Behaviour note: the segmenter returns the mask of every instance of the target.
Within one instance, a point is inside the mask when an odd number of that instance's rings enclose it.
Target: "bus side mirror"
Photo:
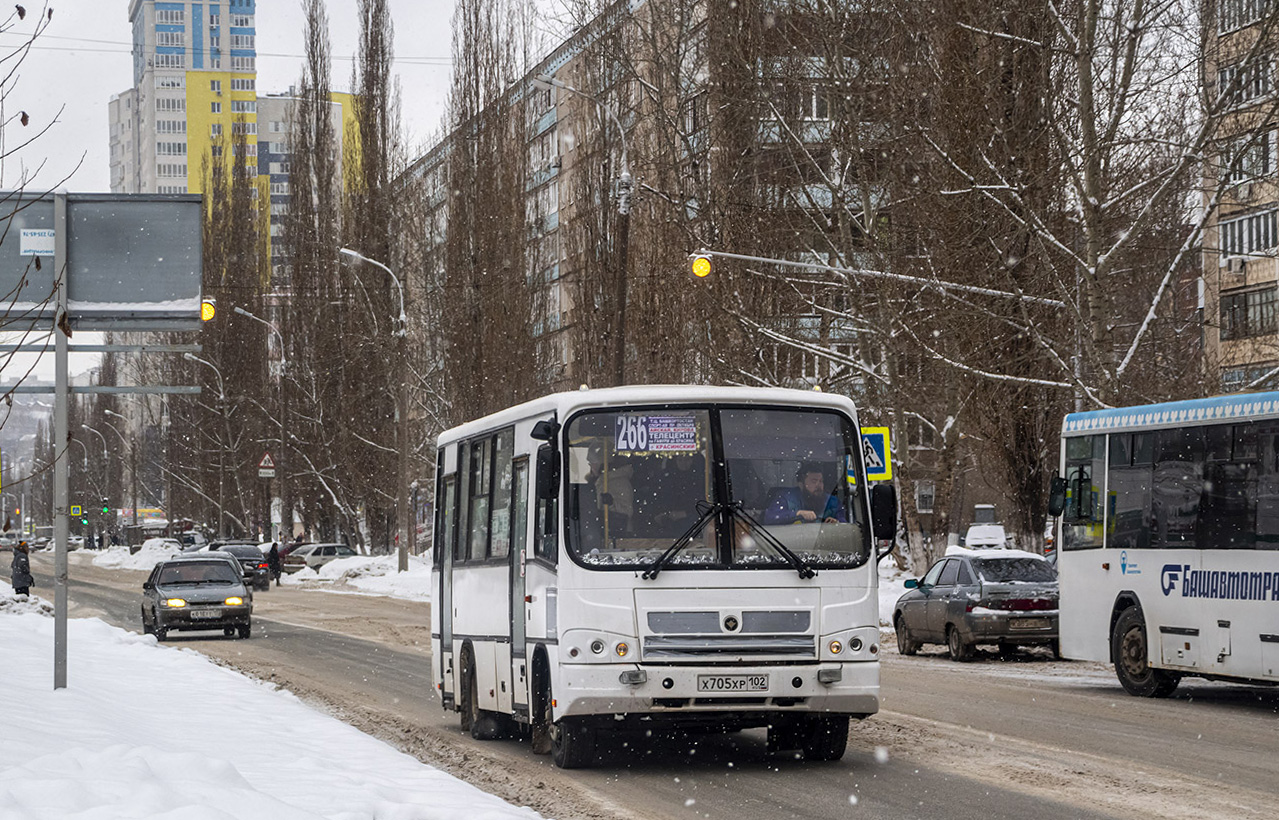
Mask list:
[[[536,470],[536,493],[538,499],[551,500],[557,498],[559,486],[559,460],[555,448],[548,444],[543,444],[538,448]]]
[[[1065,509],[1066,503],[1067,487],[1067,483],[1066,479],[1058,475],[1054,475],[1051,479],[1050,483],[1048,505],[1048,515],[1054,518],[1061,516]]]
[[[895,486],[891,484],[878,484],[872,488],[871,497],[871,512],[873,537],[879,540],[894,540],[896,536],[897,524],[897,500]]]

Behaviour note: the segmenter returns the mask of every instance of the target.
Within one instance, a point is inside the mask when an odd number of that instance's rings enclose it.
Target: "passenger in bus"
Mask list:
[[[846,516],[837,494],[827,490],[827,483],[823,467],[815,462],[805,462],[798,468],[796,478],[797,486],[777,489],[764,513],[764,523],[771,524],[827,522],[826,523],[846,522]]]

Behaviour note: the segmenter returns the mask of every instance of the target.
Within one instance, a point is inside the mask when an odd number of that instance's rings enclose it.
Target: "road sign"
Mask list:
[[[269,453],[264,454],[258,465],[260,478],[273,478],[275,475],[275,464]]]
[[[891,447],[888,427],[861,427],[861,433],[863,454],[868,481],[884,481],[892,479]]]
[[[83,513],[81,505],[72,505],[70,508],[70,515],[73,517],[80,517]]]

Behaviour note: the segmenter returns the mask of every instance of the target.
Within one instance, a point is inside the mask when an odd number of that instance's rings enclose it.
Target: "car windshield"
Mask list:
[[[262,553],[256,546],[226,546],[221,548],[221,551],[225,552],[240,558],[262,558]]]
[[[603,410],[574,416],[567,429],[567,543],[574,556],[586,566],[647,568],[678,539],[692,531],[689,543],[662,564],[666,570],[695,567],[852,567],[866,562],[870,544],[862,487],[859,439],[851,419],[838,412],[801,409],[684,407],[647,410]],[[708,509],[712,515],[696,526]]]
[[[972,564],[983,581],[997,583],[1036,582],[1051,582],[1057,580],[1056,571],[1046,560],[1028,557],[1010,557],[1006,558],[989,558],[973,559]]]
[[[241,581],[235,570],[226,561],[200,563],[186,561],[164,566],[161,570],[157,583],[163,585],[198,584],[202,583],[219,584],[232,584]]]

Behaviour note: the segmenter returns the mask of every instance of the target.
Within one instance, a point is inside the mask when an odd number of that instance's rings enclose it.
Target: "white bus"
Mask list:
[[[1246,394],[1070,414],[1064,418],[1060,476],[1055,478],[1049,512],[1059,515],[1060,644],[1065,657],[1113,663],[1119,681],[1130,694],[1159,698],[1171,694],[1183,676],[1273,683],[1279,681],[1279,393]]]
[[[875,538],[892,538],[895,528],[895,493],[888,483],[867,490],[857,416],[851,400],[828,394],[777,389],[647,386],[561,393],[534,400],[443,433],[438,440],[436,587],[431,614],[433,683],[446,709],[460,712],[463,729],[480,739],[525,734],[561,768],[589,765],[599,731],[662,729],[714,731],[767,726],[771,750],[801,750],[808,759],[837,760],[845,751],[850,718],[866,718],[879,708],[879,637]]]

